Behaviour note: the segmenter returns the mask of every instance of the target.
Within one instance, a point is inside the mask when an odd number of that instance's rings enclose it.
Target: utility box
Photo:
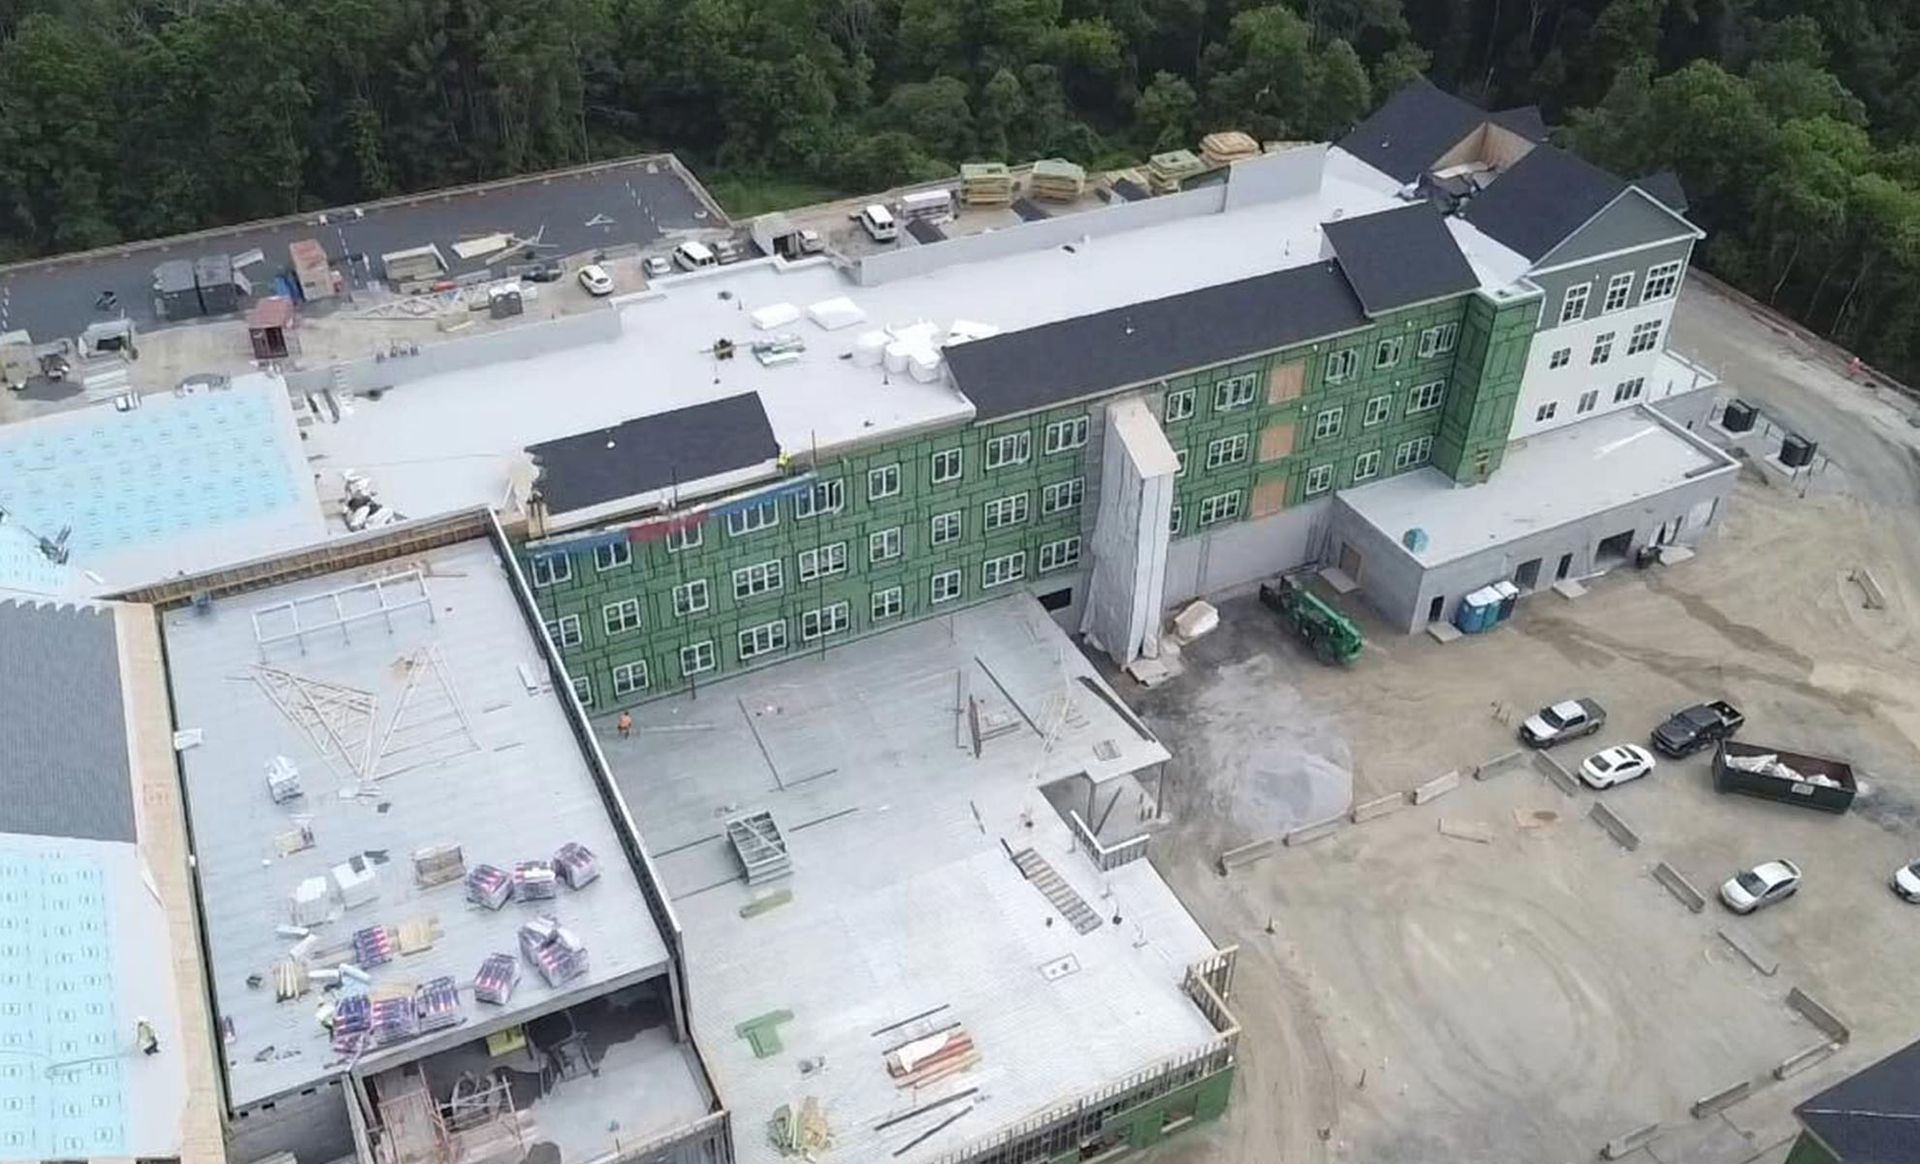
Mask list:
[[[490,319],[502,319],[520,315],[524,312],[523,287],[517,282],[493,285],[488,292],[488,303]]]
[[[257,360],[277,360],[287,358],[293,347],[291,333],[295,319],[294,304],[286,296],[273,296],[262,300],[246,316],[253,357]]]
[[[289,258],[300,298],[305,301],[331,297],[334,293],[333,275],[324,249],[315,239],[302,239],[289,244]]]
[[[238,310],[241,294],[230,257],[223,254],[202,256],[193,263],[193,275],[202,311],[209,315],[227,314]]]
[[[195,278],[194,264],[186,260],[169,260],[154,266],[152,284],[157,314],[163,319],[174,321],[195,318],[202,314],[203,310]]]

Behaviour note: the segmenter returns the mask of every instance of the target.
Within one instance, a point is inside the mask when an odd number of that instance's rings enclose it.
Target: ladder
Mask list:
[[[1013,854],[1013,861],[1024,877],[1040,891],[1061,915],[1067,919],[1079,933],[1085,934],[1100,927],[1101,921],[1085,901],[1044,858],[1031,848],[1025,848]]]

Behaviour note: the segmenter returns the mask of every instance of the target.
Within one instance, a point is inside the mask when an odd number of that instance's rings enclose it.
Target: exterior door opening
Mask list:
[[[1536,588],[1542,560],[1537,558],[1521,563],[1515,573],[1513,580],[1514,584],[1523,590],[1530,591]]]
[[[1571,568],[1573,557],[1572,553],[1564,553],[1560,558],[1557,566],[1555,580],[1562,581],[1568,577]]]
[[[1624,562],[1631,549],[1634,531],[1628,530],[1602,539],[1598,545],[1595,555],[1595,567],[1604,568]]]
[[[1444,612],[1445,595],[1436,595],[1430,602],[1427,613],[1427,619],[1429,623],[1440,621]]]

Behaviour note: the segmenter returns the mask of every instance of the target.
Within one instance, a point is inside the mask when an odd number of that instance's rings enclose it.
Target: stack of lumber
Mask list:
[[[1201,141],[1201,157],[1209,167],[1216,167],[1257,156],[1261,153],[1260,147],[1253,137],[1241,131],[1223,131],[1206,135]]]
[[[1178,191],[1186,180],[1206,171],[1208,167],[1198,156],[1187,150],[1178,150],[1154,155],[1150,158],[1148,169],[1150,188],[1156,195]]]
[[[1001,162],[965,163],[961,167],[961,199],[965,205],[1007,205],[1014,198],[1014,181],[1008,167]]]
[[[955,1023],[947,1028],[905,1043],[885,1053],[884,1059],[889,1073],[898,1088],[918,1087],[969,1069],[981,1060],[974,1046],[974,1041],[961,1024]]]
[[[1072,202],[1081,197],[1085,191],[1086,177],[1084,168],[1064,159],[1042,159],[1033,164],[1029,184],[1033,198],[1061,202]]]

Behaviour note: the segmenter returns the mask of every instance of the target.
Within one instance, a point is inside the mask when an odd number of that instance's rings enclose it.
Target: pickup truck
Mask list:
[[[1797,753],[1777,748],[1725,740],[1720,743],[1714,762],[1714,782],[1716,790],[1743,794],[1838,814],[1846,812],[1856,797],[1858,786],[1853,769],[1846,761]]]
[[[1727,701],[1717,700],[1690,706],[1677,711],[1651,732],[1651,742],[1661,753],[1676,759],[1710,747],[1732,737],[1744,723],[1744,714]]]
[[[1534,748],[1547,748],[1564,741],[1596,733],[1606,722],[1606,711],[1594,701],[1582,698],[1558,702],[1543,709],[1523,722],[1518,733],[1522,742]]]

